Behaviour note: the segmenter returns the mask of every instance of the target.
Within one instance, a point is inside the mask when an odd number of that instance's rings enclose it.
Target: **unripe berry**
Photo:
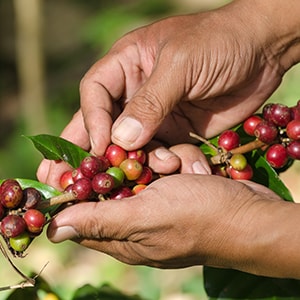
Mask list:
[[[231,166],[236,170],[241,171],[245,169],[247,165],[247,161],[246,157],[242,154],[233,154],[229,161]]]
[[[147,187],[147,185],[145,184],[138,184],[136,185],[132,188],[132,191],[134,195],[135,195],[139,193]]]
[[[121,168],[124,173],[126,178],[129,180],[136,180],[142,174],[143,168],[143,167],[137,160],[128,158],[129,159],[123,160],[119,167]]]
[[[12,249],[18,252],[22,252],[26,250],[30,244],[31,240],[31,239],[28,233],[26,232],[24,232],[19,235],[15,237],[11,237],[9,240],[9,243]]]
[[[106,173],[112,176],[114,180],[114,188],[116,188],[122,185],[123,181],[124,183],[125,176],[124,172],[118,167],[111,167],[107,169]]]

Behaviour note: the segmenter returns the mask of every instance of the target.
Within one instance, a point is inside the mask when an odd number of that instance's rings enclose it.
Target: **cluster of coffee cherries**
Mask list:
[[[131,196],[143,190],[154,178],[151,168],[146,165],[147,156],[145,151],[141,149],[131,151],[127,151],[115,144],[111,144],[107,148],[104,156],[86,156],[81,162],[79,167],[74,169],[69,170],[62,174],[60,181],[61,188],[66,192],[71,192],[76,200],[105,200],[109,199],[116,200]]]
[[[38,208],[39,203],[42,201],[42,194],[36,189],[32,187],[22,188],[18,181],[14,179],[5,179],[0,186],[0,232],[8,247],[15,256],[22,256],[22,253],[27,249],[33,238],[37,236],[41,233],[46,222],[46,217]]]
[[[262,113],[253,115],[246,119],[243,123],[243,128],[246,134],[253,137],[259,142],[257,147],[264,151],[266,161],[275,169],[279,169],[283,168],[292,160],[300,160],[300,99],[296,105],[290,107],[286,105],[277,103],[269,103],[263,106]],[[253,172],[252,167],[248,163],[243,153],[239,153],[240,141],[240,136],[236,131],[230,130],[226,130],[219,136],[218,145],[223,151],[233,154],[227,157],[226,166],[226,171],[222,170],[224,176],[224,173],[234,179],[251,179]],[[221,173],[220,168],[216,168],[215,173]],[[247,147],[243,147],[243,152],[247,152]],[[250,146],[248,150],[254,150]]]

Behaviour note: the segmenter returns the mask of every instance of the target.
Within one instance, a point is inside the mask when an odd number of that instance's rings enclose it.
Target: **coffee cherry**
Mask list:
[[[135,195],[139,193],[147,187],[147,185],[145,184],[139,184],[135,185],[132,189],[132,193]]]
[[[143,168],[143,167],[137,160],[128,158],[123,161],[122,162],[119,167],[124,172],[125,176],[128,180],[136,180],[142,174]]]
[[[72,192],[76,198],[76,199],[81,200],[85,200],[89,198],[91,196],[92,192],[92,184],[90,179],[86,178],[79,178],[72,186]]]
[[[146,161],[147,155],[146,157],[146,152],[144,150],[140,149],[133,151],[128,151],[127,154],[127,158],[136,159],[140,164],[144,165]]]
[[[73,171],[75,170],[68,170],[66,171],[61,175],[60,180],[60,185],[63,190],[64,190],[70,185],[74,183],[73,175]]]
[[[149,166],[143,166],[142,172],[141,175],[134,181],[138,184],[148,184],[152,181],[153,173]]]
[[[286,127],[286,132],[289,138],[293,139],[294,140],[300,140],[300,120],[293,120],[289,122]]]
[[[24,232],[19,235],[15,237],[11,237],[9,240],[9,243],[12,249],[18,252],[22,252],[26,250],[30,244],[31,243],[31,239],[28,233],[26,232]]]
[[[257,115],[252,115],[254,116],[251,116],[247,119],[245,120],[243,124],[243,128],[246,133],[251,136],[252,136],[256,135],[254,133],[256,127],[262,120],[262,118],[261,117]]]
[[[267,150],[266,155],[266,159],[270,164],[273,168],[280,168],[284,166],[287,163],[288,157],[287,151],[285,147],[281,144],[272,144]]]
[[[86,176],[84,176],[80,168],[80,167],[76,168],[72,171],[72,173],[73,182],[75,182],[80,179],[82,178],[86,178]]]
[[[212,167],[211,165],[211,170],[213,175],[216,175],[224,177],[228,177],[228,174],[225,167],[222,165],[213,165]]]
[[[23,198],[20,206],[24,209],[29,209],[36,208],[41,201],[42,201],[42,196],[40,192],[36,189],[32,187],[28,187],[23,190]]]
[[[256,137],[261,141],[267,144],[273,143],[277,138],[278,134],[278,130],[276,126],[272,123],[267,121],[261,121],[256,127],[254,132]]]
[[[106,194],[110,192],[113,189],[114,185],[114,179],[111,175],[107,173],[102,172],[95,175],[92,180],[92,188],[94,191],[95,192],[99,194]]]
[[[264,104],[262,112],[263,118],[264,120],[268,122],[272,122],[272,117],[271,108],[273,104],[274,103],[269,103],[265,105]]]
[[[240,138],[237,132],[236,132],[232,130],[224,130],[226,131],[222,132],[220,136],[219,135],[218,144],[219,146],[227,151],[229,151],[239,146],[240,142]]]
[[[94,156],[88,156],[83,159],[80,165],[80,169],[83,175],[86,177],[91,179],[99,172],[105,171],[101,160]]]
[[[15,215],[8,215],[2,219],[1,224],[1,231],[4,236],[8,238],[17,236],[24,232],[26,229],[26,224],[24,220],[21,216]]]
[[[107,169],[106,173],[112,176],[114,180],[114,188],[121,186],[123,184],[125,177],[125,175],[123,171],[118,167],[111,167]]]
[[[127,158],[127,152],[121,147],[117,145],[113,144],[112,144],[107,147],[107,148],[104,156],[107,158],[112,166],[118,167],[121,163],[123,161]]]
[[[246,157],[242,154],[233,154],[229,162],[232,167],[236,170],[241,171],[245,169],[247,165],[247,161]]]
[[[288,154],[291,158],[296,160],[300,160],[300,141],[293,141],[289,143],[286,148]]]
[[[0,201],[3,206],[7,208],[15,208],[21,203],[23,195],[23,192],[21,187],[19,183],[15,180],[9,180],[8,182],[4,182],[1,189],[0,197]]]
[[[36,209],[28,209],[23,216],[23,218],[26,224],[28,231],[35,234],[40,233],[43,229],[44,226],[46,222],[46,218],[42,212]]]
[[[132,190],[128,187],[126,186],[122,186],[118,188],[113,190],[110,196],[110,199],[115,200],[120,200],[124,198],[132,196],[133,194]]]
[[[226,169],[227,173],[228,173],[229,177],[235,180],[251,180],[251,179],[253,176],[253,170],[252,168],[248,163],[247,166],[241,171],[236,170],[230,166]]]
[[[300,107],[299,105],[295,105],[297,106],[294,106],[290,108],[291,112],[291,118],[295,120],[300,120]]]
[[[102,171],[100,172],[104,172],[105,171],[111,166],[109,160],[104,156],[98,156],[96,157],[100,160],[102,167]]]
[[[270,106],[270,117],[272,122],[276,125],[282,127],[286,127],[286,126],[291,119],[291,112],[289,107],[285,105],[277,103]]]

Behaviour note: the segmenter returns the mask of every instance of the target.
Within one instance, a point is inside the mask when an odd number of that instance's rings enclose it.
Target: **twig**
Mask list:
[[[202,142],[207,145],[218,153],[219,151],[219,149],[207,140],[204,138],[194,133],[190,132],[189,134],[191,137],[196,139]]]
[[[38,274],[32,278],[31,278],[27,276],[17,268],[10,258],[1,241],[0,242],[0,250],[4,256],[8,261],[16,273],[21,276],[24,280],[24,281],[18,284],[9,286],[1,287],[0,286],[0,291],[3,291],[13,289],[30,287],[34,287],[35,285],[36,279],[42,272],[48,264],[48,262],[46,263]]]
[[[76,200],[76,199],[75,195],[71,192],[66,192],[57,196],[52,197],[43,201],[38,205],[38,209],[42,209],[47,208],[51,206],[57,205]]]

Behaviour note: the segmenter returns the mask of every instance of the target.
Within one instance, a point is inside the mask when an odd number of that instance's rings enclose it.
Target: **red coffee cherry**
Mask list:
[[[92,180],[92,188],[96,193],[101,194],[106,194],[110,192],[113,189],[114,185],[114,177],[107,173],[102,172],[95,175]]]
[[[21,216],[15,215],[8,215],[2,219],[1,224],[1,231],[4,236],[8,238],[17,236],[24,232],[26,229],[26,224],[24,220]]]
[[[9,179],[8,181],[4,181],[1,188],[0,199],[1,204],[5,207],[8,208],[16,208],[21,202],[22,201],[23,193],[22,189],[19,183],[15,180],[11,180]]]
[[[80,200],[84,200],[89,199],[92,193],[92,184],[90,179],[86,178],[79,178],[72,186],[72,192],[76,198],[76,199]]]
[[[226,131],[222,132],[218,139],[218,144],[219,146],[227,151],[229,151],[239,146],[240,142],[240,138],[237,132],[236,132],[232,130],[224,130]]]
[[[107,148],[104,156],[108,159],[112,167],[113,166],[118,167],[121,163],[123,161],[127,158],[127,152],[121,147],[117,145],[113,144],[112,144],[107,147]]]
[[[25,221],[28,231],[35,234],[40,233],[43,229],[44,226],[46,222],[46,218],[42,212],[38,210],[34,209],[28,209],[23,216],[24,221]]]

